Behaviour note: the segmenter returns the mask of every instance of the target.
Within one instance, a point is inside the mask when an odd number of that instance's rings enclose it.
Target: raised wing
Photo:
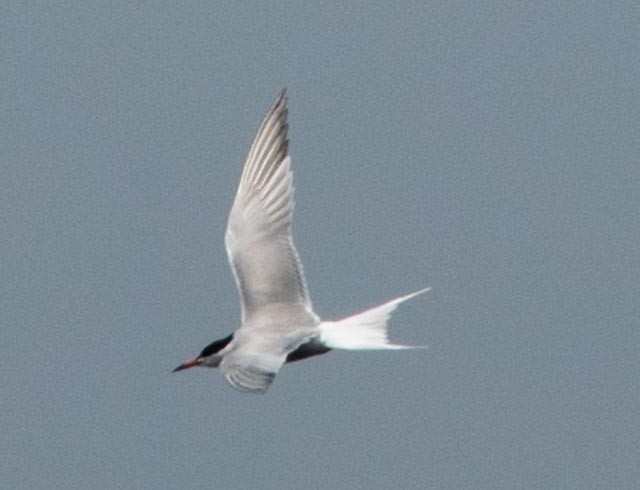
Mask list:
[[[230,213],[225,240],[227,252],[240,294],[243,322],[263,306],[275,303],[284,303],[302,305],[311,310],[311,306],[300,259],[292,241],[291,230],[294,192],[290,158],[288,154],[286,92],[283,91],[266,115],[251,146],[242,174],[233,206]]]

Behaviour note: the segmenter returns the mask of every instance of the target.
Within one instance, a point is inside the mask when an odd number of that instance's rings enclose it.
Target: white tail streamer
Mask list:
[[[392,313],[397,307],[401,303],[430,290],[432,288],[426,288],[415,292],[389,301],[385,303],[355,315],[336,321],[324,321],[319,325],[320,333],[320,341],[330,348],[348,350],[395,349],[425,348],[422,346],[412,346],[390,343],[387,330],[387,323]]]

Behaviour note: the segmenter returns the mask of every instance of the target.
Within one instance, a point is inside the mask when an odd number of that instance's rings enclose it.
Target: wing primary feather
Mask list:
[[[277,147],[278,153],[283,159],[288,153],[288,143],[287,136],[288,126],[286,122],[288,114],[286,107],[287,98],[286,95],[286,89],[284,89],[270,109],[259,127],[257,135],[250,149],[247,159],[247,164],[252,163],[251,165],[246,165],[241,178],[241,184],[247,184],[252,183],[259,184],[261,172],[270,160],[264,158],[265,152],[273,146]]]

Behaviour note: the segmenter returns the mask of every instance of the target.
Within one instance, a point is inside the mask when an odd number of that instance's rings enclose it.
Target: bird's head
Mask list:
[[[205,347],[197,357],[187,360],[172,371],[176,372],[198,366],[209,367],[218,367],[223,357],[220,353],[231,341],[233,338],[233,334],[232,334],[222,339],[217,340]]]

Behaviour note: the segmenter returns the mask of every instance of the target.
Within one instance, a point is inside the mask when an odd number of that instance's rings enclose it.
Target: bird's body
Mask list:
[[[242,310],[242,325],[234,333],[207,346],[197,357],[182,364],[175,371],[197,366],[220,367],[231,385],[244,392],[265,393],[282,364],[325,353],[332,349],[405,349],[411,347],[389,343],[385,325],[391,313],[399,303],[427,290],[421,290],[337,322],[324,322],[315,314],[310,300],[301,262],[292,240],[291,229],[293,205],[293,181],[288,151],[286,94],[284,90],[265,117],[253,142],[246,161],[229,218],[225,241],[229,259],[239,291]]]

